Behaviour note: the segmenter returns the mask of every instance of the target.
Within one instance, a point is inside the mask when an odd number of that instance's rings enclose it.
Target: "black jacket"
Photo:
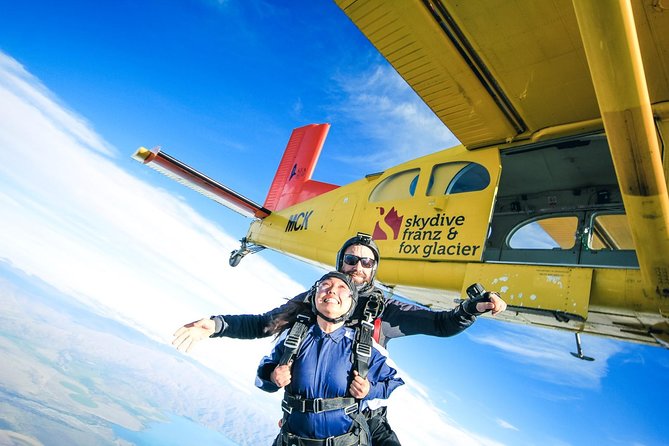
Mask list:
[[[381,316],[381,327],[379,339],[380,344],[385,347],[390,339],[406,336],[420,334],[443,337],[453,336],[463,331],[475,321],[476,317],[467,313],[460,305],[452,310],[440,311],[434,311],[421,306],[402,302],[393,298],[385,299],[385,308]],[[211,317],[216,321],[217,332],[211,337],[228,337],[240,339],[249,339],[260,338],[269,336],[267,330],[274,316],[282,312],[289,303],[281,306],[262,314],[252,315],[223,315]],[[352,327],[358,324],[370,295],[382,291],[374,287],[368,292],[364,292],[359,295],[357,308],[350,321],[345,324]],[[308,292],[303,292],[290,300],[302,302]]]

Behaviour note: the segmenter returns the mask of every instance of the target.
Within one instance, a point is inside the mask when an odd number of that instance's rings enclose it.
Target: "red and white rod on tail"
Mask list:
[[[271,211],[221,184],[158,149],[151,150],[141,147],[133,154],[133,158],[176,181],[249,218],[263,218],[270,215]]]
[[[133,158],[196,191],[247,217],[263,219],[273,213],[334,189],[338,186],[313,180],[311,178],[325,139],[329,130],[329,124],[312,124],[294,129],[263,206],[258,204],[221,184],[158,149],[151,150],[141,147],[133,154]]]

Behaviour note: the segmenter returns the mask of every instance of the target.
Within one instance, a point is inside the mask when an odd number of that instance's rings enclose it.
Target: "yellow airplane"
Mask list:
[[[669,204],[667,189],[669,163],[664,144],[669,138],[669,13],[660,0],[556,0],[552,1],[518,0],[511,2],[434,0],[336,0],[339,6],[463,144],[399,165],[344,186],[321,183],[310,178],[329,129],[328,124],[313,124],[294,130],[264,204],[260,206],[162,152],[140,148],[134,157],[254,219],[240,249],[233,252],[229,262],[234,267],[244,255],[267,247],[310,262],[330,266],[342,242],[359,231],[372,234],[383,255],[376,278],[392,292],[433,308],[452,308],[470,283],[478,282],[488,289],[498,290],[510,307],[501,317],[508,321],[575,331],[579,358],[590,359],[582,354],[578,333],[586,333],[653,345],[669,346]]]

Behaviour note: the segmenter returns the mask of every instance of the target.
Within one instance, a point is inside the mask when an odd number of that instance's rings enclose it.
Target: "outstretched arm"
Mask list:
[[[276,315],[282,313],[290,304],[290,302],[302,302],[307,292],[304,292],[294,297],[281,306],[262,314],[251,315],[247,314],[241,315],[221,315],[212,317],[216,324],[215,333],[210,337],[228,337],[240,339],[253,339],[265,337],[270,335],[269,329]]]
[[[210,337],[228,337],[240,339],[252,339],[270,336],[268,330],[275,316],[283,311],[288,303],[262,314],[253,315],[249,314],[243,315],[218,315],[188,323],[176,330],[172,344],[180,351],[189,352],[195,343]],[[305,293],[293,297],[290,301],[303,301]]]
[[[490,301],[473,302],[468,299],[463,302],[452,310],[436,311],[417,305],[401,302],[395,299],[387,299],[386,308],[382,315],[382,329],[385,340],[384,344],[390,339],[409,335],[422,334],[443,337],[453,336],[465,330],[476,320],[476,316],[491,310],[493,317],[506,309],[506,304],[497,293],[487,293]]]

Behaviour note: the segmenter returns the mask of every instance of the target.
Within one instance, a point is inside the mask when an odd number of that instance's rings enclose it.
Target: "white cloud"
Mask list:
[[[214,312],[265,311],[301,289],[300,285],[260,257],[246,259],[244,265],[233,271],[227,264],[227,255],[238,243],[187,205],[162,190],[134,178],[106,155],[115,155],[81,118],[57,104],[43,86],[6,55],[2,55],[0,69],[0,148],[0,206],[3,210],[3,230],[0,236],[0,255],[22,270],[39,277],[65,293],[75,295],[156,337],[166,341],[179,325]],[[259,357],[268,347],[257,343],[243,346],[232,342],[226,346],[235,357],[244,358],[225,370],[236,369],[238,363],[250,364],[240,369],[253,374]]]
[[[608,374],[608,362],[611,357],[623,350],[623,344],[603,338],[586,336],[582,337],[585,355],[597,358],[593,362],[577,360],[567,352],[576,351],[576,344],[572,333],[562,332],[525,326],[499,325],[494,334],[481,335],[470,338],[476,342],[496,347],[503,352],[508,359],[524,365],[518,371],[549,383],[572,388],[600,389],[602,379]]]
[[[389,401],[388,419],[403,445],[436,445],[449,444],[465,446],[473,445],[498,446],[503,444],[492,439],[480,436],[460,426],[446,413],[439,409],[429,396],[429,390],[405,375],[401,374],[407,384],[394,391]]]
[[[28,73],[14,60],[0,52],[0,207],[3,211],[3,229],[0,233],[0,257],[28,274],[36,276],[65,293],[77,296],[103,313],[133,326],[156,339],[169,342],[173,331],[183,323],[214,313],[251,313],[265,311],[303,289],[298,283],[259,256],[251,256],[233,271],[227,264],[227,254],[238,245],[236,240],[181,201],[163,190],[135,178],[117,164],[118,153],[100,138],[84,120],[58,103],[42,84]],[[407,377],[408,385],[391,398],[393,423],[406,444],[498,444],[468,432],[457,425],[428,398],[429,392]],[[256,399],[261,398],[251,384],[259,358],[270,350],[270,340],[248,341],[223,339],[198,343],[193,354],[195,358],[223,375]],[[387,113],[405,119],[422,119],[410,107],[389,106]]]
[[[335,79],[344,96],[333,111],[337,114],[345,116],[347,122],[356,122],[359,128],[360,138],[371,138],[377,150],[365,150],[365,155],[356,156],[348,154],[342,161],[368,165],[373,168],[383,169],[439,150],[448,148],[458,144],[457,140],[448,129],[433,113],[397,73],[390,65],[379,65],[355,76],[341,76]]]
[[[43,130],[57,130],[64,133],[93,150],[110,155],[111,151],[107,148],[108,144],[93,131],[86,121],[66,110],[40,82],[28,73],[24,69],[18,62],[0,51],[0,69],[4,73],[0,80],[3,93],[21,96],[20,110],[13,110],[5,105],[2,110],[18,117],[29,108],[35,113],[48,117],[48,125]],[[30,122],[18,121],[17,135],[32,136],[38,136],[31,132],[24,134],[20,131],[21,127],[26,126],[30,127]]]
[[[515,431],[519,431],[519,429],[508,422],[502,419],[497,418],[496,421],[497,424],[504,429],[514,430]]]

